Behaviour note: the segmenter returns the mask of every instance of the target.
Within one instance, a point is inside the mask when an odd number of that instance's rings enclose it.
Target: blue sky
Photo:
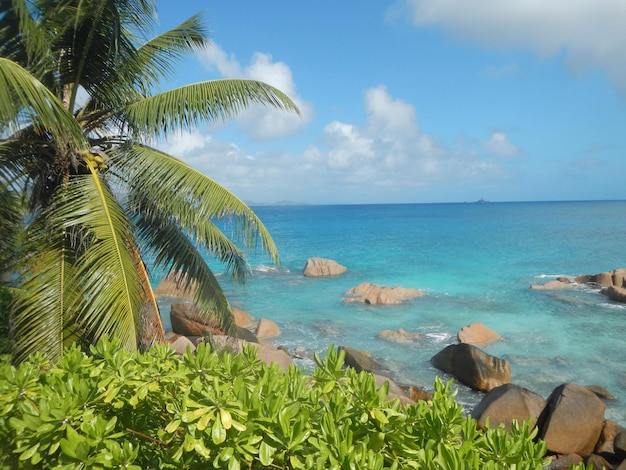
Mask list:
[[[626,128],[626,3],[622,0],[552,0],[545,2],[522,0],[412,0],[276,1],[157,0],[161,29],[165,30],[202,11],[214,46],[183,63],[169,87],[208,79],[241,77],[266,81],[288,94],[300,106],[300,117],[262,107],[250,109],[231,122],[191,130],[171,137],[161,147],[195,166],[247,202],[270,203],[285,201],[314,204],[472,201],[482,198],[493,201],[626,199]]]

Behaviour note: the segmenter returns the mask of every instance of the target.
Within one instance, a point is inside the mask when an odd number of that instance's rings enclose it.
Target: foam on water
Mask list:
[[[480,347],[488,353],[510,360],[513,382],[546,396],[562,382],[603,385],[618,399],[608,403],[606,417],[626,425],[626,305],[611,302],[596,289],[583,285],[563,290],[539,291],[528,288],[562,276],[571,277],[626,267],[626,202],[570,202],[566,203],[517,203],[259,207],[254,209],[272,235],[281,254],[282,266],[274,269],[263,254],[250,253],[250,264],[255,267],[244,287],[234,284],[225,276],[220,279],[232,304],[256,316],[274,319],[283,332],[273,343],[293,349],[300,347],[323,354],[330,345],[343,345],[366,350],[381,359],[398,380],[432,388],[435,376],[447,377],[432,367],[430,358],[448,344],[455,342],[458,330],[472,322],[482,322],[502,335],[502,340]],[[429,295],[398,306],[373,306],[343,302],[343,294],[349,289],[363,282],[424,289]],[[332,258],[349,269],[344,275],[331,278],[306,278],[301,274],[307,259],[313,257]],[[376,337],[380,331],[401,329],[425,334],[424,339],[397,343]],[[470,408],[481,395],[459,385],[459,400]],[[311,366],[311,360],[299,360],[298,365]]]

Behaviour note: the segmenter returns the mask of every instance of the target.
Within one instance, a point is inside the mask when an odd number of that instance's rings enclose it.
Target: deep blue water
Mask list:
[[[316,206],[262,206],[253,208],[273,236],[281,255],[281,265],[275,268],[262,253],[251,254],[252,273],[244,287],[220,278],[232,304],[259,318],[270,318],[280,326],[283,334],[272,342],[292,348],[301,346],[324,354],[330,344],[365,349],[383,360],[399,381],[432,388],[434,376],[446,377],[431,366],[429,358],[454,341],[461,327],[479,321],[502,335],[502,340],[480,347],[488,353],[510,360],[513,382],[547,397],[554,387],[565,382],[602,385],[618,398],[608,405],[606,416],[626,425],[626,304],[613,303],[593,289],[538,291],[529,289],[530,284],[542,284],[561,275],[593,274],[626,266],[626,201],[603,202],[545,202]],[[422,289],[429,295],[399,306],[372,306],[342,302],[346,290],[366,281],[377,284]],[[304,278],[302,271],[309,257],[331,258],[348,268],[347,274],[332,278]],[[399,329],[427,334],[424,340],[400,344],[375,337],[383,329]],[[481,395],[459,386],[459,398],[469,409]],[[306,360],[298,363],[304,367],[311,365]]]

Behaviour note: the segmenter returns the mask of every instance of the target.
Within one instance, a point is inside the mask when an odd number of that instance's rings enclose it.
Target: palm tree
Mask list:
[[[149,39],[157,16],[153,0],[0,0],[0,188],[19,194],[27,211],[20,261],[11,267],[20,275],[12,321],[16,341],[15,360],[21,361],[34,351],[42,351],[55,361],[71,341],[93,341],[105,334],[120,338],[124,347],[133,350],[163,338],[163,330],[146,268],[147,255],[159,269],[186,273],[182,286],[197,285],[195,300],[201,315],[219,320],[226,329],[232,326],[232,312],[225,296],[201,252],[205,251],[221,262],[233,278],[242,280],[248,269],[245,248],[259,246],[277,263],[278,253],[271,236],[252,210],[227,190],[178,159],[153,147],[153,143],[175,131],[230,118],[255,102],[297,113],[298,109],[286,95],[265,83],[249,80],[211,80],[161,92],[157,84],[170,74],[181,57],[209,45],[200,15],[193,16],[177,27]],[[234,240],[229,239],[215,224],[224,217],[237,221]]]

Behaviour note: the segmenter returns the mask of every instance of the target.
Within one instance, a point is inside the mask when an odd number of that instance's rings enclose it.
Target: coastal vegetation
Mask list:
[[[330,348],[323,359],[316,355],[316,367],[310,376],[292,365],[286,372],[257,360],[255,348],[249,346],[240,354],[216,353],[206,344],[200,344],[197,350],[178,357],[167,345],[157,345],[145,353],[125,351],[116,340],[102,339],[86,353],[74,345],[56,365],[39,353],[17,367],[6,364],[0,367],[0,410],[1,468],[174,468],[178,469],[227,468],[337,469],[341,468],[498,469],[542,469],[545,463],[546,444],[534,441],[535,433],[527,422],[512,426],[510,433],[502,427],[478,431],[476,423],[455,400],[450,383],[436,382],[432,401],[402,406],[397,400],[387,401],[388,383],[377,389],[374,375],[344,367],[343,352]]]
[[[195,15],[171,30],[153,36],[157,18],[154,2],[149,0],[0,0],[0,197],[12,203],[2,204],[2,244],[9,235],[18,242],[16,257],[2,257],[2,268],[12,282],[12,328],[14,360],[23,361],[34,351],[44,352],[51,360],[59,361],[66,346],[78,342],[87,346],[106,334],[118,338],[127,350],[145,349],[163,338],[163,329],[146,268],[148,257],[158,269],[186,272],[181,283],[198,285],[196,300],[200,315],[217,317],[227,331],[233,315],[226,297],[201,252],[216,258],[235,279],[243,279],[248,267],[243,248],[259,246],[276,262],[279,256],[273,240],[254,212],[228,190],[173,156],[156,149],[153,144],[179,130],[227,119],[256,102],[291,112],[299,112],[293,102],[278,89],[256,80],[210,80],[163,91],[159,86],[185,55],[210,45],[201,16]],[[215,225],[216,219],[232,218],[235,236],[228,236]],[[26,221],[25,227],[16,234],[7,227],[7,221]]]

